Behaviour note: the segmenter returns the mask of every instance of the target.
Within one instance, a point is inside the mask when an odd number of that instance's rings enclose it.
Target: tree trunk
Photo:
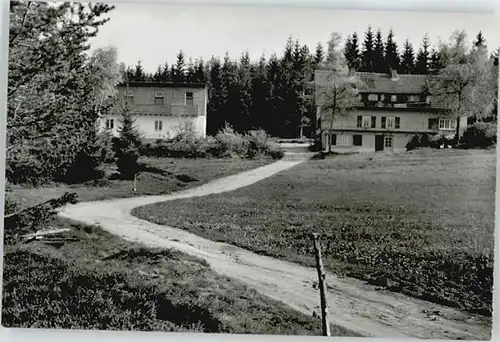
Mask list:
[[[333,122],[335,117],[336,103],[337,94],[336,92],[336,88],[334,85],[334,92],[333,105],[331,118],[330,122],[330,126],[328,139],[329,145],[328,153],[331,153],[332,143],[331,139],[332,141]]]
[[[460,142],[460,116],[457,116],[456,130],[455,139],[455,147],[458,147]]]

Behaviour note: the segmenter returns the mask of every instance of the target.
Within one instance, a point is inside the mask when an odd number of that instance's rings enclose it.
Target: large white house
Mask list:
[[[118,86],[119,97],[121,103],[127,102],[131,107],[131,112],[135,118],[135,124],[144,139],[151,140],[170,138],[178,134],[182,127],[190,126],[199,136],[206,137],[207,113],[207,89],[205,84],[185,84],[158,82],[130,82]],[[118,130],[121,125],[121,106],[117,104],[111,112],[100,120],[99,125],[101,130],[107,130],[114,136],[118,136]]]
[[[317,111],[317,125],[321,132],[322,148],[327,149],[331,143],[333,151],[339,150],[368,151],[404,151],[409,140],[416,134],[438,135],[453,139],[458,123],[460,135],[467,128],[467,117],[461,117],[457,123],[457,118],[448,114],[443,104],[434,99],[429,92],[429,81],[432,76],[407,74],[399,75],[394,71],[390,74],[360,72],[355,74],[364,84],[359,88],[359,100],[354,109],[343,116],[335,117],[332,124],[331,115],[323,112],[321,108],[325,101],[324,91],[329,82],[331,71],[325,70],[315,70],[315,96]]]

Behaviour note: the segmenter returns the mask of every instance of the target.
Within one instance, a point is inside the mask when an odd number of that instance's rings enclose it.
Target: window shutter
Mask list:
[[[371,118],[371,128],[375,128],[376,126],[376,118],[377,117],[373,116]]]
[[[357,127],[362,127],[362,116],[357,116]]]
[[[381,117],[381,128],[386,128],[386,117]]]
[[[396,117],[395,120],[395,128],[398,129],[400,128],[400,117]]]
[[[159,129],[161,132],[162,128],[162,121],[159,121]]]

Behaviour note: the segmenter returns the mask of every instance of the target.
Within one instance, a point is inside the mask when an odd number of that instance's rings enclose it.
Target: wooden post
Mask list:
[[[137,173],[135,173],[134,176],[133,191],[135,195],[137,191],[136,183],[137,181]]]
[[[314,232],[313,237],[314,245],[317,271],[318,275],[320,295],[321,308],[322,324],[323,336],[330,336],[330,326],[328,320],[328,313],[326,299],[326,283],[325,281],[326,275],[324,271],[323,266],[321,254],[321,248],[318,234]]]

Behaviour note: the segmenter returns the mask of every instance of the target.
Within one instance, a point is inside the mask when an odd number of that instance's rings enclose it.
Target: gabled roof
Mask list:
[[[432,75],[425,75],[409,74],[395,75],[394,79],[391,75],[383,73],[354,72],[350,74],[362,80],[363,85],[358,89],[359,93],[388,94],[403,94],[408,95],[429,94],[430,90],[430,82],[438,76]],[[324,69],[315,70],[315,78],[311,85],[317,89],[327,85],[330,80],[331,71]],[[430,108],[441,110],[447,108],[440,98],[431,98]],[[321,92],[316,92],[317,97]]]
[[[362,93],[381,93],[404,94],[418,94],[426,92],[428,88],[428,82],[432,76],[427,75],[405,74],[400,74],[393,80],[390,74],[380,73],[356,72],[351,74],[358,77],[364,84],[359,90]],[[315,82],[316,86],[322,86],[327,84],[330,71],[326,70],[315,70]]]
[[[360,92],[392,93],[393,94],[419,94],[425,92],[427,88],[427,82],[429,78],[427,75],[416,75],[410,74],[398,75],[394,81],[389,74],[367,73],[360,72],[356,74],[364,83],[364,89],[360,89]]]

